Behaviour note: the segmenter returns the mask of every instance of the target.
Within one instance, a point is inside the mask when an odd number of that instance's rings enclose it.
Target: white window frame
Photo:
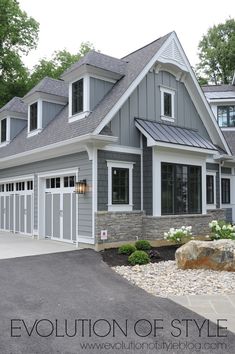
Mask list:
[[[133,162],[119,161],[109,161],[108,159],[107,163],[108,171],[108,211],[132,211],[133,209],[133,168],[135,163]],[[112,204],[112,168],[122,168],[129,169],[129,204]]]
[[[212,171],[214,172],[210,171],[206,171],[206,177],[207,175],[209,176],[213,176],[214,193],[214,203],[212,204],[206,204],[207,209],[216,209],[216,172]],[[206,183],[206,188],[207,188],[207,184]],[[206,190],[206,195],[207,193],[207,189]]]
[[[7,145],[10,141],[10,117],[8,116],[4,117],[0,120],[0,147],[3,147]],[[1,140],[1,121],[3,120],[6,119],[6,139],[3,143]]]
[[[90,79],[89,75],[84,75],[78,78],[69,83],[69,122],[73,122],[84,118],[88,116],[90,112]],[[80,112],[73,115],[72,112],[72,84],[80,80],[83,79],[83,112]]]
[[[161,99],[161,119],[165,121],[174,122],[175,120],[175,98],[174,100],[175,95],[175,91],[172,89],[161,86],[160,85]],[[172,112],[172,116],[165,116],[164,113],[164,93],[167,93],[171,95],[171,100],[172,106],[171,108]]]
[[[32,137],[32,136],[36,135],[42,131],[42,99],[38,99],[38,100],[31,102],[28,106],[28,137]],[[37,103],[37,128],[31,131],[30,130],[30,107],[35,103]]]

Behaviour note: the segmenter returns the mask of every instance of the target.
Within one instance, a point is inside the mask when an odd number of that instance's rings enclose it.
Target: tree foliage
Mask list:
[[[223,23],[217,25],[210,28],[209,29],[206,35],[204,35],[199,43],[199,56],[200,62],[197,66],[197,75],[200,83],[203,84],[207,83],[220,84],[230,84],[235,70],[235,20],[230,18]]]
[[[72,54],[66,50],[55,51],[53,54],[51,59],[46,59],[44,58],[38,61],[40,62],[33,68],[33,71],[29,79],[28,90],[34,86],[42,79],[46,76],[53,77],[51,78],[59,79],[62,73],[73,64],[79,60],[88,52],[95,47],[89,42],[82,42],[79,50],[77,54]]]
[[[36,47],[38,39],[39,24],[32,18],[27,16],[26,12],[25,12],[20,9],[18,1],[14,0],[0,0],[0,106],[1,106],[11,99],[15,94],[19,95],[25,91],[27,84],[28,71],[21,59],[21,54],[27,54],[32,49]]]

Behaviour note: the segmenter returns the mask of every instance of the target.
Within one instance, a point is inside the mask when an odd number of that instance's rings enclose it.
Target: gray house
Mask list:
[[[0,229],[7,231],[95,247],[138,238],[161,239],[164,232],[173,226],[192,225],[195,233],[203,234],[208,233],[208,222],[215,218],[223,218],[225,214],[221,200],[221,194],[230,205],[230,186],[220,181],[225,162],[233,159],[230,149],[193,72],[176,34],[172,32],[120,59],[115,58],[92,51],[66,71],[59,81],[46,77],[22,98],[15,97],[0,110]]]

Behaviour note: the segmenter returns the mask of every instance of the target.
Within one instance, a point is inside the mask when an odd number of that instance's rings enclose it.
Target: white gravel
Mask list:
[[[178,269],[175,261],[165,261],[167,262],[151,263],[146,265],[126,266],[121,266],[113,267],[114,270],[132,283],[142,288],[153,295],[165,297],[176,295],[202,295],[225,294],[235,294],[235,272],[219,271],[207,270],[203,269],[183,270]]]

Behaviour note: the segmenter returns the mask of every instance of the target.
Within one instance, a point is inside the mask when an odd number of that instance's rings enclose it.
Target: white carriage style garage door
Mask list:
[[[45,236],[57,240],[65,241],[70,242],[75,242],[76,240],[77,221],[76,214],[76,195],[74,191],[75,183],[75,175],[69,176],[64,176],[49,178],[48,177],[45,181]]]
[[[0,183],[0,229],[4,231],[8,231],[18,233],[32,235],[33,233],[33,183],[32,179],[27,181],[22,181],[6,183]]]

